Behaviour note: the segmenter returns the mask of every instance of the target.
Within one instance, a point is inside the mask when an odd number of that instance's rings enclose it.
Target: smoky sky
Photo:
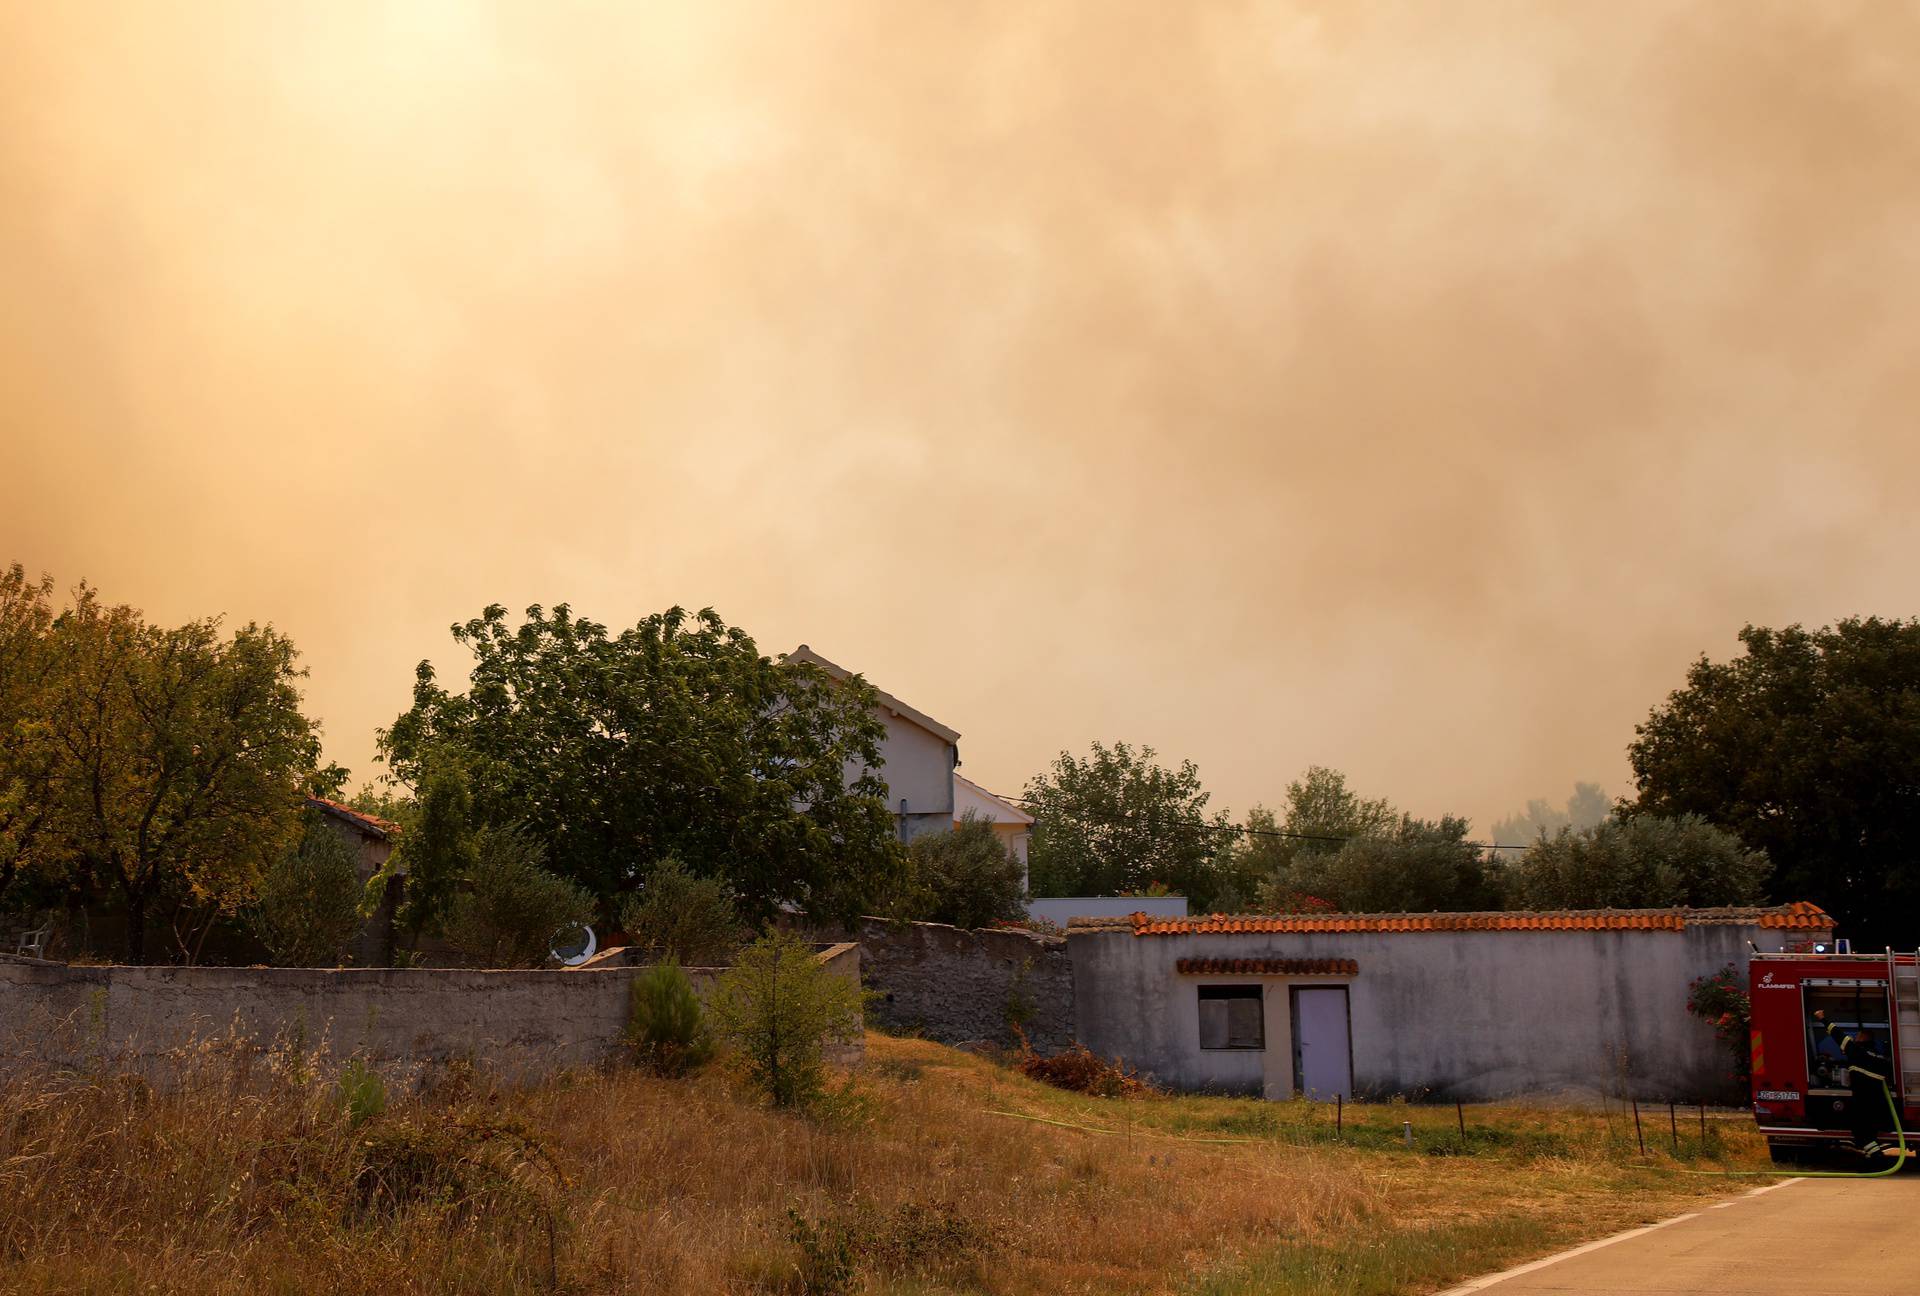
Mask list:
[[[1621,791],[1631,730],[1701,651],[1729,656],[1740,625],[1915,613],[1920,305],[1920,20],[1908,6],[1855,4],[703,4],[638,6],[203,2],[0,7],[0,554],[173,621],[211,613],[276,623],[301,645],[331,754],[369,776],[373,730],[405,707],[415,661],[460,664],[445,628],[492,602],[558,604],[617,625],[672,604],[712,606],[774,653],[803,641],[958,729],[967,774],[1010,791],[1061,749],[1123,738],[1196,760],[1218,806],[1270,802],[1311,762],[1420,813],[1491,819],[1589,778]]]

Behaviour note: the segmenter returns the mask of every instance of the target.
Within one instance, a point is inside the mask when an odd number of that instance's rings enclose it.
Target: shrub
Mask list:
[[[344,1067],[336,1084],[336,1100],[352,1128],[356,1128],[384,1113],[387,1101],[384,1080],[360,1059],[354,1058]]]
[[[864,996],[859,984],[829,970],[817,960],[811,947],[790,933],[772,930],[742,951],[734,965],[718,977],[709,1009],[722,1036],[740,1051],[750,1081],[778,1107],[811,1104],[822,1092],[824,1072],[823,1053],[827,1041],[852,1039],[860,1031]]]
[[[485,830],[478,835],[471,883],[448,904],[445,928],[447,942],[471,961],[487,967],[534,967],[546,962],[555,939],[571,929],[592,921],[594,898],[581,887],[544,869],[544,849],[521,829],[511,827]]]
[[[732,890],[723,879],[694,875],[673,855],[659,860],[644,880],[641,891],[626,902],[620,918],[632,941],[655,956],[672,960],[683,966],[716,966],[728,960],[744,936]]]
[[[1733,1064],[1731,1078],[1745,1085],[1751,1073],[1750,1002],[1737,967],[1731,963],[1717,972],[1694,980],[1690,985],[1687,1001],[1687,1012],[1712,1024],[1716,1036],[1727,1049]]]
[[[1022,918],[1025,914],[1023,869],[1019,861],[1011,856],[989,820],[977,818],[970,810],[953,830],[917,837],[908,848],[908,881],[894,907],[900,918],[940,922],[971,929]]]
[[[261,882],[252,925],[279,964],[297,966],[334,966],[359,928],[361,887],[354,850],[328,824],[322,812],[309,812],[298,844],[267,868]]]
[[[686,973],[669,959],[654,964],[630,983],[628,1039],[637,1061],[664,1075],[678,1075],[705,1062],[711,1053],[711,1042],[700,1001]]]
[[[1023,1050],[1016,1067],[1023,1075],[1058,1088],[1099,1097],[1113,1098],[1138,1096],[1150,1092],[1149,1087],[1122,1063],[1101,1058],[1077,1043],[1061,1053],[1050,1057],[1039,1055],[1026,1046],[1022,1038]]]

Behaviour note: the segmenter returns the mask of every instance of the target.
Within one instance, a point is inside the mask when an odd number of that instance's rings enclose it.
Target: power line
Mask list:
[[[1146,820],[1147,826],[1175,826],[1192,828],[1199,831],[1233,834],[1244,836],[1344,844],[1349,842],[1383,840],[1356,835],[1335,835],[1292,832],[1279,829],[1255,829],[1244,825],[1228,823],[1211,823],[1201,820],[1176,820]],[[1494,851],[1527,851],[1532,844],[1505,844],[1463,840],[1452,844],[1476,849]],[[1043,803],[1024,797],[989,793],[1004,802],[1034,808],[1042,807]],[[1119,815],[1091,816],[1115,825],[1142,821],[1139,816]]]

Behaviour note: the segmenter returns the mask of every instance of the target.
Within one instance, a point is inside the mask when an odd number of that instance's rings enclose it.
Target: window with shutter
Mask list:
[[[1197,986],[1200,1046],[1204,1049],[1264,1049],[1263,991],[1260,985]]]

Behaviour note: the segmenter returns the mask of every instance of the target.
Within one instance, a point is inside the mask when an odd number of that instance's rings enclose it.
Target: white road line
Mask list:
[[[1701,1212],[1689,1212],[1655,1223],[1581,1245],[1574,1248],[1445,1290],[1436,1296],[1468,1296],[1511,1278],[1541,1269],[1566,1260],[1679,1223],[1700,1217]],[[1744,1196],[1750,1197],[1804,1181],[1798,1177],[1753,1189]],[[1730,1201],[1719,1206],[1738,1204]]]

